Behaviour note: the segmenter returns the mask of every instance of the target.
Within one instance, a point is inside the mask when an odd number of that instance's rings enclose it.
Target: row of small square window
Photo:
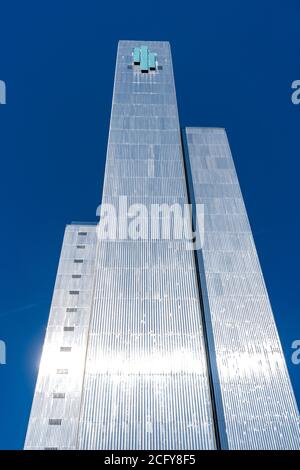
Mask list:
[[[77,308],[75,307],[70,307],[72,308],[67,308],[66,311],[68,313],[77,312]],[[65,326],[64,329],[64,331],[74,331],[74,326]],[[81,278],[81,275],[79,274],[74,274],[73,273],[72,278]],[[79,291],[69,291],[70,294],[79,294]],[[79,232],[79,234],[86,235],[86,232]],[[66,349],[61,348],[61,351],[65,351]],[[71,347],[69,350],[71,351]],[[59,373],[58,371],[57,373]],[[83,260],[82,261],[83,263]]]
[[[77,290],[70,290],[69,293],[71,295],[79,295],[79,291]],[[74,274],[73,273],[72,278],[77,279],[81,278],[82,276],[79,274]],[[77,311],[77,309],[67,309],[67,313],[69,311]],[[75,260],[74,261],[75,263]]]
[[[49,421],[49,425],[61,425],[62,421],[62,419],[56,419],[50,418]],[[53,398],[57,399],[61,399],[65,398],[65,393],[53,393]],[[57,369],[57,374],[68,374],[68,369]],[[62,347],[61,346],[60,351],[65,352],[69,352],[71,351],[71,347]],[[63,331],[74,331],[74,327],[70,326],[65,326]],[[78,308],[67,308],[67,312],[76,312]],[[83,263],[83,259],[74,259],[74,263]],[[57,447],[47,447],[44,449],[49,450],[57,450]],[[87,235],[87,232],[78,232],[78,235],[84,236]],[[79,249],[84,249],[86,245],[77,245],[78,250]],[[81,278],[81,275],[72,275],[72,278]],[[79,291],[70,291],[70,293],[75,294],[79,294]]]
[[[86,236],[87,234],[87,232],[83,231],[79,231],[78,234],[80,236]],[[75,259],[74,262],[77,263],[83,263],[83,260],[79,259]],[[80,245],[82,244],[76,246],[78,247],[76,248],[80,249],[84,249],[85,247],[85,245]]]
[[[62,419],[56,419],[50,418],[49,421],[49,425],[61,425],[62,421]],[[56,399],[61,399],[65,398],[65,393],[53,393],[53,398]],[[57,369],[57,374],[68,374],[68,369]],[[62,347],[59,349],[63,352],[69,352],[71,351],[71,347]],[[72,326],[65,326],[63,331],[74,331],[74,327]],[[67,308],[66,312],[77,312],[77,308]],[[74,263],[83,263],[83,259],[74,259]],[[57,447],[45,447],[45,450],[57,450]],[[78,235],[82,236],[86,236],[88,232],[78,232]],[[78,250],[79,249],[84,249],[86,245],[77,245]],[[72,275],[72,278],[81,278],[81,275]],[[79,291],[70,291],[70,293],[78,293],[79,295]]]
[[[87,232],[81,231],[77,233],[79,234],[77,235],[82,236],[86,236],[87,234]],[[83,259],[74,259],[74,263],[83,263]],[[85,247],[86,246],[81,244],[76,246],[78,250],[79,249],[84,249]],[[77,277],[82,277],[80,276],[76,276]],[[74,276],[72,276],[72,277],[76,277]]]
[[[50,425],[61,425],[62,421],[62,419],[59,419],[49,418],[48,423]],[[64,399],[65,397],[65,393],[59,392],[54,392],[53,394],[53,398],[56,399]],[[46,448],[49,449],[57,449],[55,448]]]
[[[50,418],[49,421],[49,425],[61,425],[62,421],[62,419],[56,419]],[[64,399],[65,397],[65,393],[55,393],[57,392],[53,393],[53,398],[56,399]],[[61,352],[71,352],[72,347],[65,347],[63,346],[59,348]],[[68,374],[68,369],[57,369],[57,374]],[[63,331],[74,331],[74,327],[72,326],[65,326]],[[67,308],[67,312],[76,312],[78,308]],[[47,450],[55,450],[58,448],[54,447],[44,448]],[[79,291],[70,291],[70,293],[79,293]],[[82,277],[79,275],[74,275],[71,277]]]
[[[59,419],[49,418],[48,423],[50,425],[61,425],[62,421],[62,419]],[[59,392],[54,392],[53,394],[53,398],[56,399],[64,399],[65,397],[65,393]],[[54,447],[48,447],[44,449],[47,450],[55,450],[58,448]],[[63,370],[66,371],[66,370],[67,369]]]

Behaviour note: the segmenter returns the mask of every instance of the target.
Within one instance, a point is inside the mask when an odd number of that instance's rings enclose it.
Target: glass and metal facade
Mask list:
[[[207,327],[213,337],[215,358],[218,373],[219,387],[223,409],[225,428],[230,449],[300,449],[299,426],[299,414],[264,281],[225,130],[214,128],[187,128],[185,133],[189,166],[189,184],[194,203],[203,203],[205,212],[205,238],[202,250],[197,252]]]
[[[121,232],[116,240],[104,240],[97,237],[97,225],[73,224],[66,228],[33,404],[25,444],[25,449],[207,449],[300,448],[299,416],[263,279],[225,132],[221,129],[188,128],[180,132],[170,47],[168,42],[120,41],[118,48],[102,203],[112,205],[121,215],[124,198],[128,207],[137,204],[149,209],[153,204],[184,205],[191,202],[203,204],[205,217],[204,246],[198,251],[187,250],[185,241],[178,239],[126,238]]]

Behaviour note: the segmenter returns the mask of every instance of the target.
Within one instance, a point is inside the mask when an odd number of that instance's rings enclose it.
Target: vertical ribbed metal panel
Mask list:
[[[87,341],[94,281],[94,270],[96,246],[96,227],[88,225],[67,225],[65,232],[48,323],[33,403],[28,426],[25,444],[25,449],[42,449],[46,448],[75,449],[78,425]],[[70,294],[70,291],[79,291],[78,295]],[[78,245],[86,248],[77,248]],[[73,262],[77,260],[83,262]]]
[[[94,294],[77,446],[82,449],[212,449],[216,446],[198,290],[193,252],[187,251],[185,242],[178,240],[99,241],[97,253]],[[151,203],[187,203],[186,185],[181,150],[180,133],[170,48],[167,42],[120,41],[118,50],[103,197],[102,202],[117,205],[119,196],[128,196],[128,204],[143,203],[149,208]],[[158,64],[164,66],[162,70],[142,74],[139,67],[127,68],[133,61],[134,47],[148,46],[150,53],[156,53]]]
[[[204,226],[205,236],[201,255],[203,262],[201,276],[203,292],[207,292],[207,302],[211,317],[228,443],[230,449],[300,449],[299,415],[261,270],[225,131],[221,129],[199,128],[187,128],[186,132],[195,201],[204,205],[205,222]]]

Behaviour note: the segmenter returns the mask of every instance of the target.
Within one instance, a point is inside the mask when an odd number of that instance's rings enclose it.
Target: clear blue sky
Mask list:
[[[108,131],[117,41],[121,39],[167,40],[171,42],[181,126],[225,126],[229,138],[266,282],[297,398],[300,404],[300,367],[291,363],[291,342],[300,338],[299,293],[299,179],[300,161],[299,146],[300,106],[293,105],[290,98],[292,81],[300,78],[300,49],[299,32],[300,4],[298,0],[206,1],[120,1],[16,1],[12,0],[1,4],[0,53],[0,78],[7,84],[7,104],[0,107],[1,203],[1,255],[0,338],[7,343],[7,365],[0,367],[0,448],[22,448],[31,404],[65,224],[73,220],[93,221],[100,200]]]

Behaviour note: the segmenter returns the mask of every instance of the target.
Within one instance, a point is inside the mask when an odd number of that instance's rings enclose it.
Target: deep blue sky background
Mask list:
[[[46,326],[65,224],[74,220],[95,221],[95,211],[100,199],[107,141],[117,43],[118,39],[142,39],[167,40],[171,41],[181,125],[226,127],[265,278],[295,391],[300,405],[300,367],[291,363],[291,342],[300,338],[299,293],[299,186],[300,154],[299,150],[300,106],[293,105],[290,98],[292,81],[300,78],[300,1],[292,1],[186,1],[176,4],[172,1],[76,1],[17,1],[1,2],[0,55],[0,79],[7,83],[7,104],[0,107],[1,204],[0,323],[0,338],[7,343],[7,365],[0,367],[0,449],[22,448],[35,384],[40,353]]]

